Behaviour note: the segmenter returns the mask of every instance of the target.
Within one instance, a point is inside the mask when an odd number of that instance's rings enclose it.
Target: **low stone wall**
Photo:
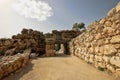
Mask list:
[[[27,64],[29,60],[29,56],[31,51],[29,50],[25,50],[24,53],[20,54],[17,54],[13,56],[8,56],[4,57],[1,59],[0,60],[0,80],[4,77],[8,75],[13,72],[14,72],[19,69],[23,67]]]
[[[92,64],[96,67],[103,70],[104,69],[106,69],[120,76],[120,3],[119,1],[118,5],[108,12],[108,13],[105,18],[102,19],[98,21],[93,22],[88,28],[85,32],[80,35],[72,40],[71,41],[69,44],[70,49],[70,53],[80,57],[87,62]]]

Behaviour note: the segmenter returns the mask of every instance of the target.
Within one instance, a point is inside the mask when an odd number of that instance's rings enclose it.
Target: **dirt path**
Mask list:
[[[57,57],[43,58],[39,58],[35,60],[31,60],[33,61],[26,67],[19,72],[18,71],[15,75],[9,76],[10,77],[3,79],[6,80],[115,80],[112,77],[105,73],[96,69],[83,61],[74,56],[62,56],[60,57],[61,56]]]

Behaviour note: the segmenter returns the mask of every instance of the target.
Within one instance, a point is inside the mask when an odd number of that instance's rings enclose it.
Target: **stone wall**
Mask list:
[[[45,38],[43,33],[42,32],[30,29],[25,29],[25,28],[21,31],[22,32],[16,35],[14,35],[13,34],[12,39],[0,39],[0,56],[3,56],[14,55],[18,53],[22,53],[25,49],[31,48],[33,54],[34,53],[39,53],[37,54],[41,55],[45,53]]]
[[[19,69],[23,67],[28,63],[29,59],[29,57],[31,50],[26,50],[21,54],[17,54],[13,56],[2,57],[2,59],[0,59],[0,80],[5,76],[9,75],[10,73],[14,72]]]
[[[120,1],[117,6],[110,10],[106,16],[106,17],[98,21],[94,21],[91,25],[89,25],[87,30],[83,33],[77,37],[71,40],[71,42],[69,44],[71,54],[78,56],[87,62],[92,64],[96,67],[100,69],[104,69],[116,74],[120,76]]]
[[[84,31],[80,31],[68,30],[60,30],[62,31],[53,30],[52,33],[49,33],[45,34],[45,36],[46,48],[45,46],[46,50],[45,55],[48,56],[54,56],[56,53],[55,47],[56,49],[55,44],[62,44],[67,45],[67,44],[70,40],[74,38],[83,32]],[[65,54],[68,54],[68,51],[66,51]],[[67,50],[67,47],[66,48]]]

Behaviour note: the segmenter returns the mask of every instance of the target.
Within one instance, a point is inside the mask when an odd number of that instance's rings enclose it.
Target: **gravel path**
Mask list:
[[[18,72],[14,75],[12,75],[4,79],[5,80],[114,80],[111,76],[103,72],[98,70],[95,68],[91,66],[85,62],[81,60],[74,56],[67,56],[63,55],[65,56],[52,57],[44,58],[40,58],[30,61],[32,62],[27,65],[29,66],[27,66]]]

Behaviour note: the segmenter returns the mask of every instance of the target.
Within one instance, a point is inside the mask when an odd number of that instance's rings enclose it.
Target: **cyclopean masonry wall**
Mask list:
[[[32,50],[28,49],[26,50],[21,54],[17,54],[13,56],[5,56],[1,58],[3,59],[0,59],[0,80],[5,76],[9,75],[10,73],[14,72],[19,69],[23,67],[27,64],[29,60],[29,56],[31,51]]]
[[[33,53],[37,53],[35,54],[40,55],[45,54],[45,38],[43,33],[42,32],[30,29],[25,29],[25,28],[21,31],[22,32],[16,35],[14,35],[13,34],[12,39],[6,39],[4,38],[0,39],[0,57],[2,56],[6,56],[11,55],[11,56],[16,54],[18,53],[22,53],[25,49],[30,48],[32,52]]]
[[[119,1],[118,5],[108,12],[107,16],[104,18],[98,21],[93,22],[91,25],[89,25],[87,30],[83,33],[77,37],[71,40],[71,42],[69,44],[70,49],[70,53],[80,57],[81,58],[87,62],[92,64],[96,67],[98,68],[107,69],[109,71],[110,71],[115,74],[120,76],[120,3]]]
[[[68,30],[56,31],[58,30],[53,30],[52,33],[49,33],[45,34],[45,35],[46,49],[45,47],[46,50],[45,55],[48,56],[54,56],[56,53],[55,48],[55,44],[63,44],[65,48],[66,52],[65,50],[64,54],[69,54],[68,49],[68,45],[67,45],[69,41],[77,36],[83,32],[84,31],[79,32],[81,31]]]

